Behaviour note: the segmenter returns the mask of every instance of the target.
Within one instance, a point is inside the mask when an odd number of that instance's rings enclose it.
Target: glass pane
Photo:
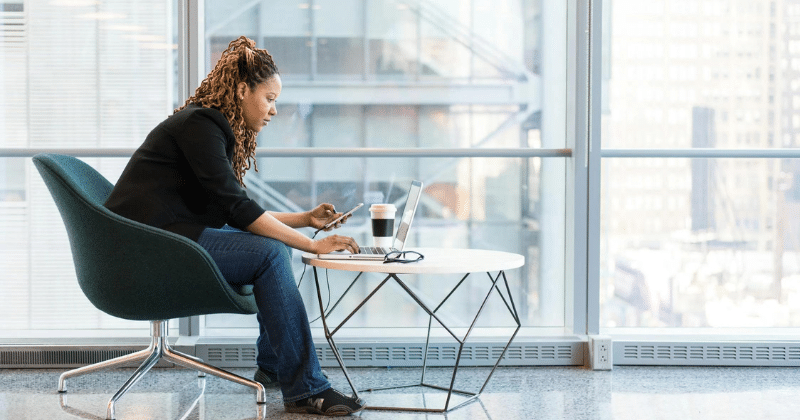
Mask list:
[[[318,177],[315,183],[299,174],[294,180],[277,180],[272,164],[279,162],[286,167],[304,165],[308,159],[276,159],[264,158],[259,160],[260,173],[248,173],[246,180],[251,196],[268,209],[279,211],[308,208],[314,203],[325,201],[333,203],[339,209],[347,209],[362,201],[368,204],[335,233],[353,237],[361,245],[371,245],[371,226],[367,206],[372,202],[393,202],[402,211],[411,179],[425,179],[425,186],[407,246],[490,249],[523,254],[527,258],[525,267],[507,272],[507,276],[524,326],[564,327],[564,281],[551,281],[563,276],[564,248],[556,245],[564,243],[564,210],[539,193],[545,190],[543,183],[563,182],[564,170],[563,160],[554,158],[545,166],[540,159],[497,158],[451,159],[410,158],[398,159],[342,159],[312,158],[313,167],[349,167],[353,174],[343,177]],[[404,300],[399,292],[386,290],[373,298],[360,315],[349,321],[348,327],[418,327],[427,325],[427,314],[410,300]],[[257,334],[255,317],[228,315],[205,316],[206,335]],[[406,279],[412,287],[434,300],[443,298],[444,285],[457,283],[461,275],[420,275]],[[303,293],[309,315],[313,320],[319,312],[312,272],[302,265],[300,251],[294,251],[295,275]],[[324,299],[327,304],[329,286],[332,306],[354,279],[355,273],[320,270]],[[511,318],[500,300],[490,304],[478,325],[482,327],[510,327]],[[377,274],[365,274],[360,281],[366,283],[348,294],[341,305],[351,311],[365,295],[368,285],[375,286],[384,276]],[[459,299],[486,293],[485,273],[474,273],[478,279],[464,286]],[[470,319],[465,305],[448,308],[448,315],[457,320]],[[399,301],[406,305],[400,318],[385,309]],[[412,169],[417,167],[438,172],[437,177],[423,177]],[[363,166],[381,167],[380,173],[364,177]],[[555,180],[542,174],[543,167],[556,171]],[[373,330],[372,335],[387,334],[387,330]],[[340,310],[333,315],[341,317],[347,314]],[[267,190],[256,185],[268,185]]]
[[[412,78],[418,73],[419,49],[417,43],[417,37],[419,22],[415,14],[406,3],[378,0],[367,0],[367,21],[368,26],[367,39],[369,47],[368,57],[369,63],[368,73],[375,76],[379,79]]]
[[[775,159],[605,159],[603,165],[601,269],[601,326],[609,327],[800,327],[800,216],[800,168],[794,161]]]
[[[147,323],[129,321],[107,315],[96,308],[86,299],[77,282],[68,238],[59,212],[44,183],[29,158],[7,158],[0,161],[9,168],[18,169],[17,175],[25,176],[26,182],[21,186],[7,178],[0,186],[7,189],[0,203],[0,267],[0,295],[4,297],[0,308],[0,337],[68,337],[147,336],[150,330]],[[83,159],[113,182],[117,179],[127,161],[123,159]]]
[[[267,49],[273,57],[285,81],[294,78],[308,79],[312,72],[312,41],[309,35],[311,23],[311,9],[307,0],[285,1],[265,1],[239,0],[215,1],[205,0],[205,36],[208,41],[206,55],[206,75],[218,60],[221,53],[227,47],[228,43],[243,35],[256,41],[263,49],[262,40],[267,38],[271,41]]]
[[[176,104],[176,17],[173,0],[149,0],[126,2],[97,0],[93,1],[7,2],[0,6],[0,54],[3,58],[0,67],[0,147],[45,148],[74,148],[137,147],[153,127],[171,113]],[[27,158],[0,158],[0,249],[0,294],[5,301],[0,307],[0,336],[68,336],[149,335],[148,325],[109,317],[93,307],[83,295],[76,281],[70,250],[61,218],[40,176]],[[89,163],[114,182],[128,159],[86,159]]]
[[[341,78],[362,77],[365,71],[364,48],[364,0],[318,0],[313,2],[314,29],[317,37],[317,73],[332,77]],[[347,13],[337,13],[341,9],[347,10]]]
[[[206,34],[217,55],[243,28],[258,27],[261,32],[245,33],[272,54],[285,79],[277,115],[259,135],[259,147],[382,148],[566,148],[566,6],[557,2],[544,10],[540,2],[488,1],[403,2],[399,1],[230,2],[223,6],[206,0]],[[258,160],[259,173],[250,172],[246,179],[250,195],[270,210],[291,211],[305,210],[321,202],[331,202],[339,209],[388,200],[402,204],[411,179],[423,180],[425,187],[419,216],[412,231],[410,246],[500,249],[525,255],[526,267],[508,272],[524,327],[564,327],[564,275],[566,167],[565,159],[401,158],[262,158]],[[230,315],[205,316],[205,335],[256,335],[256,318]],[[393,297],[382,296],[349,326],[368,328],[368,335],[397,334],[381,328],[381,305],[387,306]],[[316,290],[296,251],[295,272],[312,320],[318,314]],[[360,244],[370,244],[368,212],[364,207],[338,233],[353,236]],[[504,304],[492,303],[482,326],[508,327]],[[424,327],[426,315],[411,304],[395,327]],[[334,299],[349,285],[350,274],[332,272],[327,273]],[[412,279],[414,286],[434,294],[432,276]],[[210,69],[218,56],[210,55],[207,65]],[[366,275],[365,282],[380,280]],[[485,286],[478,280],[475,291]]]
[[[729,0],[700,2],[655,0],[644,2],[633,0],[604,1],[604,44],[603,67],[604,89],[603,147],[610,148],[763,148],[797,147],[800,142],[800,118],[796,114],[800,105],[799,58],[797,23],[800,13],[792,2],[777,2]]]
[[[601,325],[607,327],[797,327],[800,323],[795,305],[798,279],[796,209],[797,163],[790,159],[606,159],[603,164],[602,187]],[[603,2],[603,147],[656,149],[683,148],[747,149],[797,147],[800,119],[793,117],[800,103],[795,99],[800,91],[796,24],[800,10],[791,3],[729,0],[709,2],[616,0]]]

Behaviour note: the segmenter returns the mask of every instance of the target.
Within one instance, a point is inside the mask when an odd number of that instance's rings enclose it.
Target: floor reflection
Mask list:
[[[73,406],[69,405],[70,398],[78,404],[84,403],[88,403],[93,406],[97,405],[95,401],[87,401],[96,399],[97,394],[87,395],[80,394],[71,396],[69,393],[58,393],[60,406],[63,411],[78,418],[93,420],[104,420],[107,416],[99,416]],[[157,400],[165,394],[159,393],[152,393],[149,395],[144,395],[140,394],[133,396],[133,400],[143,400],[138,404],[134,404],[138,401],[133,401],[134,407],[126,407],[130,411],[134,411],[137,416],[142,416],[147,418],[155,414],[157,419],[159,415],[152,413],[148,413],[148,410],[155,409],[155,404],[149,404]],[[198,409],[200,402],[205,398],[206,378],[200,376],[197,380],[197,396],[191,401],[177,420],[187,420],[198,416],[193,416],[193,412]],[[265,412],[262,405],[257,405],[257,418],[262,419]],[[181,395],[177,394],[178,406],[183,405]],[[169,418],[169,412],[159,413],[163,418]],[[173,398],[168,398],[170,403]],[[172,405],[168,403],[165,407]]]
[[[706,419],[742,420],[747,419],[796,419],[800,408],[800,377],[796,368],[722,368],[616,367],[612,372],[597,372],[571,367],[504,368],[497,369],[489,384],[479,398],[447,413],[432,413],[364,410],[353,417],[372,420],[506,420],[523,419],[552,420],[613,419],[617,420]],[[213,377],[197,378],[192,371],[178,369],[155,369],[117,403],[117,420],[196,420],[309,419],[308,416],[284,413],[280,392],[274,388],[267,390],[267,404],[259,406],[251,389]],[[60,370],[0,370],[0,420],[60,419],[104,419],[108,400],[133,371],[122,369],[74,379],[67,394],[57,394],[56,387]],[[444,403],[447,392],[418,387],[360,393],[369,405],[402,405],[440,408]],[[418,381],[418,369],[354,369],[350,372],[357,385],[374,388]],[[465,368],[458,373],[464,389],[485,379],[488,368]],[[340,371],[328,369],[334,386],[345,390],[348,383]],[[431,372],[431,380],[450,377],[452,371]],[[468,397],[454,394],[450,405],[454,407]],[[253,373],[248,369],[233,369],[234,373],[247,377]]]

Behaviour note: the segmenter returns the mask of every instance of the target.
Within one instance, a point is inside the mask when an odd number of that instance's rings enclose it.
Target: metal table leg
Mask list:
[[[339,354],[335,343],[333,339],[333,335],[328,328],[326,316],[321,294],[321,290],[318,277],[317,268],[313,267],[314,276],[317,292],[320,311],[320,316],[323,326],[325,337],[347,380],[353,392],[354,397],[359,398],[356,388],[353,384],[345,365]]]

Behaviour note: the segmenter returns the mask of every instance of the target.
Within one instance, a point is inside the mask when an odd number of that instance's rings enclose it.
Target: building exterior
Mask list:
[[[798,317],[790,308],[768,316],[758,306],[786,301],[797,289],[796,241],[787,240],[785,233],[793,213],[793,198],[786,199],[787,188],[798,183],[793,160],[774,159],[657,157],[653,158],[607,159],[603,169],[605,257],[608,302],[619,302],[619,309],[607,318],[607,326],[724,326],[732,319],[720,315],[730,307],[726,302],[740,302],[744,297],[755,300],[752,316],[765,326],[788,326]],[[798,58],[793,35],[797,9],[793,1],[664,1],[642,2],[615,0],[603,3],[611,17],[609,68],[608,109],[604,119],[603,148],[665,149],[664,156],[677,149],[764,149],[796,146],[793,122],[796,107],[792,102]],[[637,272],[646,284],[634,289],[647,289],[645,296],[625,294],[634,288],[627,286],[612,292],[617,273]],[[628,275],[620,276],[620,283],[630,282]],[[712,310],[710,300],[723,306]]]

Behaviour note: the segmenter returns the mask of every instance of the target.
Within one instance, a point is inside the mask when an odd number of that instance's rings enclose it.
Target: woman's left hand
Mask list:
[[[309,212],[309,227],[316,229],[320,229],[328,223],[341,216],[341,213],[336,213],[334,205],[327,203],[323,203],[318,206]],[[340,227],[349,217],[348,216],[326,230],[327,231]]]

